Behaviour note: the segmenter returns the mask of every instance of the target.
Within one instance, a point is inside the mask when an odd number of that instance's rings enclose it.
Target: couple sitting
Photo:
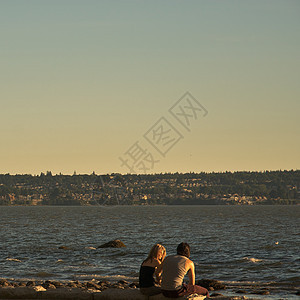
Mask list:
[[[146,260],[142,264],[140,269],[139,278],[140,290],[142,294],[149,296],[161,293],[166,297],[176,298],[193,294],[203,295],[209,297],[208,290],[195,284],[195,272],[194,263],[189,259],[190,255],[190,246],[186,243],[180,243],[177,248],[177,255],[169,256],[165,258],[166,254],[166,250],[162,245],[158,244],[153,246]],[[187,285],[183,283],[183,279],[186,274],[188,274],[189,281]],[[156,278],[155,281],[154,274]]]

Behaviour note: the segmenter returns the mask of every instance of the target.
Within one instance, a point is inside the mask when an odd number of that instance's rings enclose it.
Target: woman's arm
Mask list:
[[[162,266],[163,264],[159,262],[158,263],[157,267],[156,265],[155,273],[156,279],[158,284],[161,284],[161,278],[162,270]]]
[[[166,251],[163,251],[161,259],[161,262],[163,262],[166,256]]]

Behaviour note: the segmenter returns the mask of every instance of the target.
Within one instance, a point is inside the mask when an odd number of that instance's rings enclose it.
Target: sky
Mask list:
[[[252,171],[300,169],[300,0],[272,0],[182,1],[176,0],[152,1],[130,0],[126,1],[30,0],[1,0],[0,5],[0,174],[39,174],[50,170],[54,174],[76,174],[138,173]]]

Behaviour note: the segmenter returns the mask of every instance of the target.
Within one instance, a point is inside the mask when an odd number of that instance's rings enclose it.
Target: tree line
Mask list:
[[[12,175],[8,174],[0,174],[0,205],[84,205],[107,204],[186,204],[299,204],[300,193],[299,189],[300,183],[300,170],[281,170],[277,171],[251,172],[243,171],[239,172],[183,173],[137,174],[128,174],[124,175],[115,173],[110,174],[98,175],[94,172],[90,174],[77,174],[69,175],[57,174],[53,175],[51,171],[37,175],[23,174]]]

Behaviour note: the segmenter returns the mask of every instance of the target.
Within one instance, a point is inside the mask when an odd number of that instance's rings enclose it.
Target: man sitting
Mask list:
[[[190,255],[190,246],[186,243],[180,243],[177,248],[177,255],[170,256],[166,257],[162,265],[162,281],[161,288],[162,292],[165,297],[176,298],[193,294],[203,295],[209,297],[208,290],[202,287],[195,284],[195,270],[194,263],[189,259]],[[184,277],[187,273],[189,280],[188,284],[184,284],[183,281]]]

